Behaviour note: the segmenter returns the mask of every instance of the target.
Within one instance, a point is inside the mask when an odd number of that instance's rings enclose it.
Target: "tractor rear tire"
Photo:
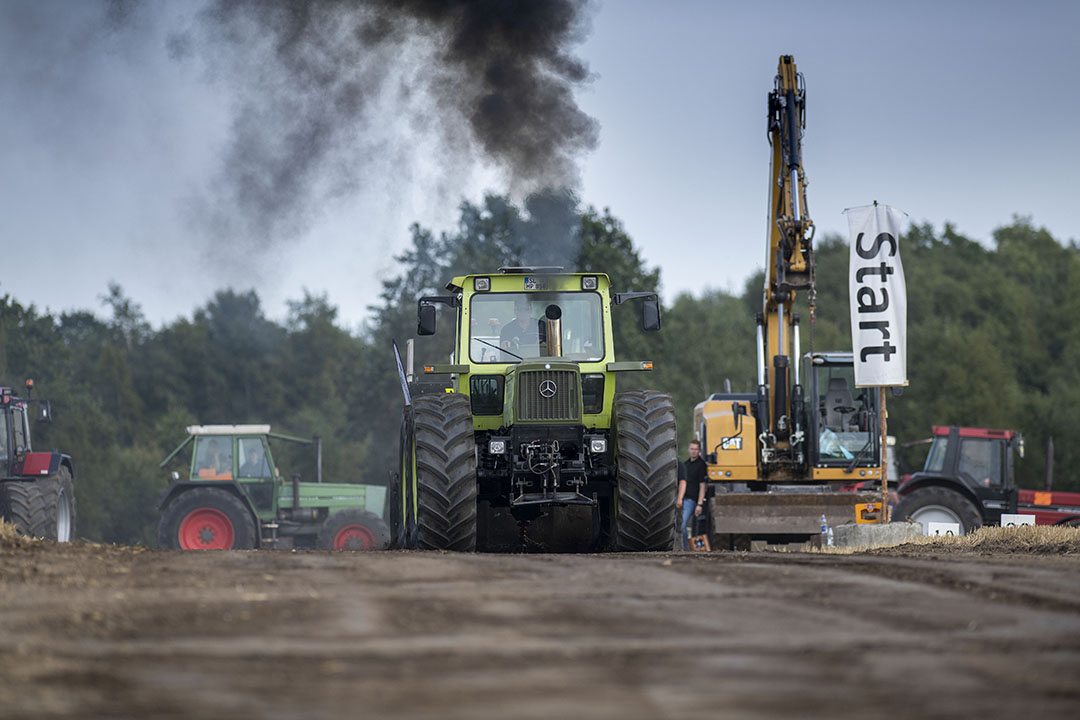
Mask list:
[[[969,499],[957,492],[948,488],[939,486],[927,486],[915,490],[901,500],[894,510],[893,519],[899,521],[910,519],[922,523],[925,531],[926,523],[931,521],[954,522],[961,526],[961,535],[982,527],[983,523],[980,511]]]
[[[320,527],[316,541],[316,548],[326,550],[353,550],[366,551],[387,549],[390,543],[390,532],[383,520],[373,513],[355,507],[338,511],[329,516]]]
[[[674,509],[677,492],[678,471],[676,423],[674,406],[670,395],[653,391],[633,391],[616,394],[614,402],[614,431],[617,471],[617,493],[614,520],[614,549],[618,551],[672,551],[675,537]]]
[[[67,466],[61,466],[58,472],[42,481],[42,486],[46,496],[47,530],[45,538],[59,542],[69,542],[75,537],[76,519],[76,510],[74,485],[71,473]]]
[[[0,514],[4,520],[14,525],[20,534],[36,538],[44,538],[48,536],[49,521],[48,500],[46,490],[40,481],[10,481],[0,483]]]
[[[158,548],[173,549],[250,549],[256,547],[256,527],[254,518],[246,505],[236,496],[224,489],[214,487],[186,489],[164,509],[157,531]]]
[[[414,399],[414,441],[416,465],[417,511],[417,548],[475,552],[477,537],[477,500],[476,453],[470,399],[460,394],[425,395]]]

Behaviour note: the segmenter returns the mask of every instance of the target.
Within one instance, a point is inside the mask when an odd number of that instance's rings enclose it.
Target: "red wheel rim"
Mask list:
[[[374,535],[367,527],[357,524],[353,524],[343,528],[336,534],[333,546],[334,550],[369,550],[375,548],[375,539]]]
[[[212,508],[199,508],[188,514],[182,521],[179,528],[179,544],[182,549],[230,549],[234,546],[235,534],[233,523],[223,512]]]

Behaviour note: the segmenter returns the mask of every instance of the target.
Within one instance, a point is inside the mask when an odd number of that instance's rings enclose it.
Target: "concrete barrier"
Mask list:
[[[853,523],[837,525],[834,529],[834,543],[836,547],[847,547],[851,548],[860,547],[889,547],[898,545],[923,535],[923,529],[921,524],[917,522],[895,522],[886,524],[857,524]]]

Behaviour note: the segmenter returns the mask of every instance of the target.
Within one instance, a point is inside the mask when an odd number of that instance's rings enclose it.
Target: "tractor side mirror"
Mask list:
[[[51,405],[49,401],[45,400],[42,400],[37,402],[36,420],[47,423],[51,423],[52,421]]]
[[[661,328],[661,313],[658,295],[645,299],[642,305],[642,327],[644,331],[651,332],[659,331]]]
[[[436,309],[434,305],[426,304],[422,304],[418,306],[418,324],[417,331],[418,335],[425,336],[435,335],[436,329]]]

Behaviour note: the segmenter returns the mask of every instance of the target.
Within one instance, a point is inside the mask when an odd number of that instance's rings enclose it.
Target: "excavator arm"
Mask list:
[[[758,423],[763,464],[767,469],[794,468],[802,464],[803,459],[800,447],[803,437],[801,404],[802,397],[798,363],[799,351],[798,316],[794,311],[796,291],[807,290],[812,322],[816,296],[812,240],[814,231],[806,200],[806,176],[803,168],[801,144],[805,118],[805,83],[791,55],[780,56],[774,89],[768,96],[768,133],[772,151],[770,174],[769,237],[762,312],[758,317]]]

